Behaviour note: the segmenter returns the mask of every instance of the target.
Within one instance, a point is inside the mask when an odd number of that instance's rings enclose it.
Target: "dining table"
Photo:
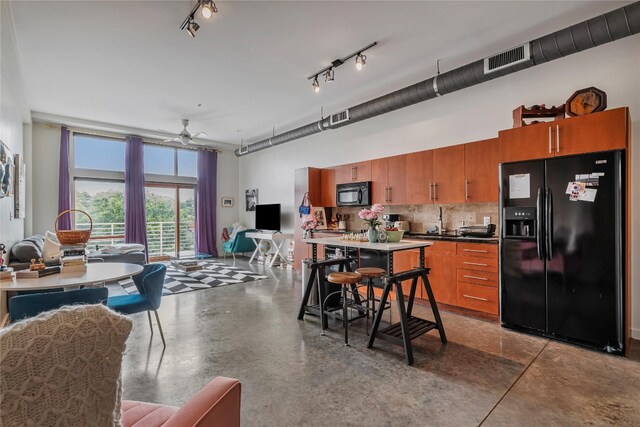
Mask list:
[[[109,282],[120,280],[134,276],[142,272],[144,268],[140,265],[128,263],[88,263],[86,271],[82,272],[66,273],[58,273],[38,278],[15,278],[6,280],[0,280],[0,327],[4,326],[8,321],[9,314],[7,305],[8,301],[7,294],[10,292],[55,289],[71,290],[76,289],[83,285],[103,284]]]
[[[425,249],[432,245],[431,241],[403,239],[398,242],[389,242],[385,243],[351,240],[340,237],[314,237],[303,239],[304,243],[311,245],[312,265],[323,265],[318,260],[318,245],[343,247],[348,254],[348,249],[369,250],[379,251],[386,254],[386,267],[387,275],[383,279],[382,293],[379,303],[379,307],[376,311],[367,347],[371,349],[377,337],[387,339],[403,345],[407,364],[411,366],[414,362],[412,340],[434,329],[438,330],[442,344],[447,342],[445,331],[428,277],[430,269],[425,266]],[[419,278],[422,280],[434,317],[434,321],[415,317],[412,312]],[[419,266],[405,271],[394,271],[394,253],[412,249],[419,249]],[[400,321],[380,330],[380,324],[385,306],[392,290],[395,290],[396,304]],[[310,295],[312,278],[324,276],[312,274],[306,287],[300,311],[302,314]],[[402,282],[411,280],[411,286],[406,304],[403,296]],[[303,319],[300,314],[298,318]]]

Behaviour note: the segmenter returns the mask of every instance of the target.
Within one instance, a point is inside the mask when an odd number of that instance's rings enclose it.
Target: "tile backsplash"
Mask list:
[[[474,204],[410,205],[385,206],[385,213],[391,213],[400,215],[400,220],[410,221],[412,230],[419,230],[421,223],[425,228],[430,224],[439,224],[438,217],[438,208],[442,206],[444,227],[450,231],[458,229],[464,220],[464,225],[483,225],[483,217],[490,217],[490,223],[496,224],[496,235],[499,235],[499,207],[497,203],[478,203]],[[332,214],[348,214],[347,226],[348,230],[356,231],[365,228],[364,224],[357,214],[361,208],[349,207],[332,208]]]

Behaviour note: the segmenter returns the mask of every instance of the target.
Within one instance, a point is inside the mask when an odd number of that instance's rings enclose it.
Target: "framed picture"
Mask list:
[[[26,166],[20,154],[14,154],[14,164],[16,169],[14,185],[14,217],[20,219],[24,219],[26,211],[25,207],[26,181]]]
[[[316,218],[317,224],[316,230],[317,229],[322,230],[326,230],[327,228],[327,222],[325,210],[323,207],[314,207],[314,213]]]
[[[14,169],[14,160],[13,155],[8,146],[4,144],[4,142],[0,141],[0,198],[13,196],[14,177],[13,179]]]
[[[249,189],[245,191],[246,211],[255,211],[256,208],[255,208],[258,203],[258,189]]]
[[[234,205],[234,199],[231,197],[222,197],[221,200],[221,206],[224,207],[233,207]]]

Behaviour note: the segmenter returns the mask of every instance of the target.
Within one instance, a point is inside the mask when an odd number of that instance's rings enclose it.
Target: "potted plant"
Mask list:
[[[368,228],[367,239],[372,243],[377,242],[377,226],[382,223],[378,220],[379,215],[384,211],[384,207],[380,204],[375,204],[370,208],[365,208],[359,211],[358,216],[367,224]]]

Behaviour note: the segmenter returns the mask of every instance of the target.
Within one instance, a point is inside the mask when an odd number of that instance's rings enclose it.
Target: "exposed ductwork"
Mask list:
[[[536,39],[512,49],[471,63],[352,107],[342,112],[235,150],[236,156],[241,156],[318,133],[328,129],[335,129],[450,93],[509,74],[614,41],[640,32],[640,1],[631,4]],[[338,114],[341,120],[334,120]]]

